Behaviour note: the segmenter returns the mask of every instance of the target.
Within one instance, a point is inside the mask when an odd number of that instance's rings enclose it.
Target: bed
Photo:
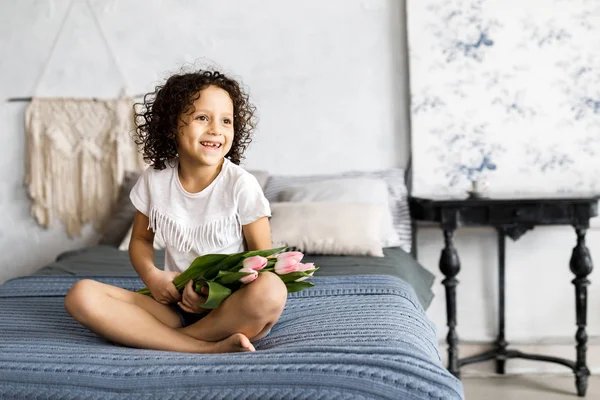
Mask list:
[[[317,286],[300,292],[290,294],[281,318],[268,336],[255,343],[256,353],[193,354],[135,349],[113,345],[81,326],[66,313],[63,304],[65,294],[77,279],[90,278],[132,290],[144,287],[131,266],[127,252],[118,250],[117,241],[111,245],[105,243],[60,254],[55,261],[32,275],[13,279],[0,286],[0,399],[135,399],[139,398],[182,399],[393,399],[464,399],[462,384],[443,367],[437,343],[437,330],[424,314],[432,299],[433,276],[412,257],[407,246],[385,247],[382,257],[359,255],[306,255],[303,262],[313,262],[321,268],[312,280]],[[276,201],[276,192],[289,184],[289,178],[271,179],[265,193],[271,202]],[[404,205],[405,192],[394,192],[402,182],[393,181],[395,174],[382,176],[389,180],[390,195],[396,196],[393,204]],[[394,223],[407,218],[403,211],[392,208]],[[157,267],[162,268],[163,250],[156,249]],[[401,236],[408,234],[404,223],[397,229]],[[120,230],[124,233],[128,224],[121,224]]]
[[[320,264],[322,273],[313,279],[316,287],[290,295],[282,317],[269,336],[256,343],[257,352],[250,354],[195,355],[117,347],[105,341],[71,319],[63,308],[63,297],[77,279],[91,278],[133,290],[143,286],[130,265],[126,253],[109,246],[94,246],[60,255],[56,261],[30,276],[13,279],[0,286],[0,398],[46,399],[50,398],[129,399],[141,398],[270,399],[463,399],[462,385],[442,365],[437,345],[435,326],[425,317],[424,310],[431,300],[432,276],[401,249],[386,249],[385,257],[307,256],[307,260]]]

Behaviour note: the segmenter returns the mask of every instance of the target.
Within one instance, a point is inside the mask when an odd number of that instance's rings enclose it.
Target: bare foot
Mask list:
[[[254,352],[255,348],[250,341],[244,334],[240,333],[235,333],[227,338],[215,343],[214,352],[217,353],[240,352]]]

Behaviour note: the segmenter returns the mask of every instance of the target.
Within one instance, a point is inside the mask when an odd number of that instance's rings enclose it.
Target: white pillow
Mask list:
[[[129,229],[127,233],[119,246],[119,250],[124,251],[128,251],[129,246],[133,227],[133,223]],[[153,248],[156,250],[164,249],[166,246],[159,232],[154,237]]]
[[[388,169],[372,171],[350,171],[333,174],[301,175],[269,175],[266,187],[264,191],[267,198],[270,202],[277,202],[279,193],[284,189],[293,185],[304,184],[328,180],[354,178],[365,178],[382,179],[388,184],[388,195],[394,226],[400,240],[398,244],[407,253],[411,253],[412,243],[412,224],[408,202],[408,192],[404,179],[405,171],[400,168],[388,168]]]
[[[383,257],[380,235],[381,218],[384,213],[384,207],[374,204],[352,203],[316,202],[283,202],[271,204],[272,216],[270,222],[273,247],[287,246],[296,248],[300,251],[310,254],[339,255],[362,255]]]
[[[383,206],[383,213],[380,226],[380,236],[382,247],[391,247],[398,246],[400,242],[398,234],[393,224],[393,220],[390,208],[387,183],[383,179],[367,178],[346,178],[342,179],[336,179],[291,186],[284,189],[278,194],[278,201],[283,202],[324,202],[347,203],[359,203],[379,205]]]

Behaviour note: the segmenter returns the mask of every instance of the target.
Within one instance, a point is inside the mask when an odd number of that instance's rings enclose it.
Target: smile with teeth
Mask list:
[[[212,149],[218,149],[220,148],[222,144],[221,143],[205,142],[200,142],[202,146]]]

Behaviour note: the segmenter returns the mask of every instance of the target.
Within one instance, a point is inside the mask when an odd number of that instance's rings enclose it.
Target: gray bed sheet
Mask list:
[[[422,266],[410,255],[398,247],[396,248],[384,248],[384,257],[356,256],[331,256],[305,255],[303,262],[313,262],[320,267],[317,276],[385,275],[401,278],[411,286],[424,309],[428,308],[433,297],[431,288],[435,280],[434,275]],[[117,249],[111,246],[99,245],[62,253],[57,257],[56,261],[40,269],[35,275],[107,276],[135,277],[137,275],[130,262],[128,253]],[[156,266],[164,269],[164,250],[156,251]]]

